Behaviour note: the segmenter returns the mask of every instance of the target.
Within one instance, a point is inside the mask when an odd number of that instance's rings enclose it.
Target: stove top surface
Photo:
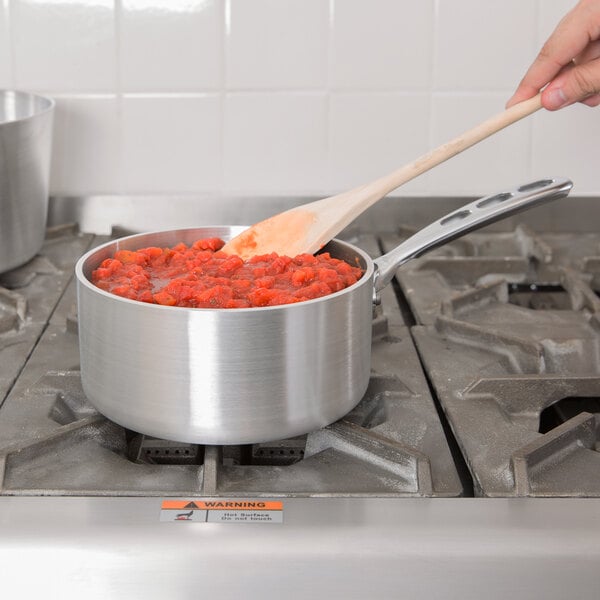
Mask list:
[[[223,447],[198,446],[153,438],[125,429],[99,415],[84,397],[79,374],[75,285],[71,275],[76,259],[89,247],[106,239],[78,233],[74,227],[63,227],[51,231],[43,251],[31,263],[0,278],[4,291],[5,330],[0,334],[1,354],[13,356],[13,365],[3,361],[4,401],[0,410],[0,455],[3,465],[1,490],[4,495],[193,495],[316,496],[320,495],[421,496],[461,496],[464,491],[426,380],[420,368],[418,357],[391,288],[373,318],[372,378],[361,404],[342,420],[322,430],[301,437],[274,443]],[[375,254],[379,252],[376,238],[364,235],[359,241],[362,247]]]
[[[80,383],[74,264],[87,249],[105,241],[108,237],[80,233],[74,225],[50,228],[44,248],[30,263],[0,277],[0,496],[200,496],[329,497],[600,496],[598,437],[600,429],[600,233],[537,233],[522,224],[509,231],[473,233],[402,267],[394,283],[386,288],[373,320],[372,372],[369,387],[361,403],[343,419],[319,431],[290,440],[244,446],[199,446],[150,438],[106,420],[87,402]],[[409,235],[408,229],[377,236],[352,229],[345,237],[375,257]]]

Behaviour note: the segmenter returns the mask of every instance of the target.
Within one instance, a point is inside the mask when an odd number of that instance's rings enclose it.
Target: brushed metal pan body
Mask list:
[[[48,187],[54,103],[52,99],[16,91],[0,91],[0,272],[7,271],[28,262],[40,249],[44,241],[48,203]]]
[[[285,439],[323,427],[347,414],[363,397],[369,382],[373,301],[401,264],[444,242],[510,214],[548,200],[566,196],[573,185],[567,180],[548,179],[478,200],[428,226],[389,253],[373,261],[359,248],[335,239],[324,249],[354,265],[357,260],[365,275],[351,287],[328,296],[295,304],[262,308],[236,309],[197,309],[146,304],[107,293],[90,283],[91,272],[118,249],[137,249],[148,246],[164,247],[205,237],[231,238],[242,228],[210,227],[141,234],[110,242],[87,253],[76,264],[78,297],[81,374],[84,392],[94,407],[112,420],[135,431],[167,439],[202,444],[243,444]]]

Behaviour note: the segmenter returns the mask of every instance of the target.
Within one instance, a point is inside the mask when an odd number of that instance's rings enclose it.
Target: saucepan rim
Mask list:
[[[32,111],[31,113],[21,117],[8,119],[0,119],[0,126],[9,125],[13,123],[21,123],[35,118],[54,109],[56,105],[56,101],[51,97],[13,89],[0,89],[0,101],[3,101],[7,97],[14,96],[17,102],[20,99],[34,99],[44,104],[44,106]]]
[[[203,308],[172,306],[148,303],[127,298],[105,291],[93,284],[83,270],[85,265],[94,255],[111,246],[115,246],[115,251],[120,243],[138,238],[169,234],[177,235],[194,231],[225,230],[243,231],[247,226],[214,225],[210,226],[192,227],[175,229],[157,230],[130,235],[109,241],[93,248],[80,257],[75,266],[75,273],[78,281],[92,291],[101,295],[110,300],[143,307],[147,310],[161,310],[176,311],[180,313],[184,311],[201,312],[216,312],[223,314],[256,313],[260,312],[285,310],[290,311],[343,296],[364,285],[368,282],[372,283],[375,267],[373,260],[365,251],[350,243],[336,238],[330,241],[346,247],[353,252],[359,255],[366,265],[362,276],[356,283],[342,290],[318,298],[302,301],[295,303],[261,307],[229,308]],[[92,269],[98,268],[96,264]]]

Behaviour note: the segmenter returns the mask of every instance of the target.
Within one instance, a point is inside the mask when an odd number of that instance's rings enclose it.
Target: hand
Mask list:
[[[546,86],[542,93],[542,105],[549,110],[556,110],[577,102],[581,102],[589,106],[600,106],[600,0],[580,0],[576,6],[561,20],[520,83],[515,93],[507,103],[507,107],[532,97]]]

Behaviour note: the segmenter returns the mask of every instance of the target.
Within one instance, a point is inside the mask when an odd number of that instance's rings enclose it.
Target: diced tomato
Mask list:
[[[270,305],[270,302],[281,295],[281,291],[263,288],[259,288],[252,291],[248,294],[248,298],[252,306],[258,307]]]
[[[150,290],[146,290],[142,292],[142,293],[138,295],[137,300],[148,303],[154,303],[154,300],[152,292]]]
[[[271,276],[267,276],[260,278],[256,279],[254,283],[255,287],[260,288],[265,288],[269,289],[274,287],[275,282],[275,278]]]
[[[248,292],[252,286],[252,281],[248,279],[234,279],[230,282],[235,292],[243,294],[244,292]]]
[[[327,295],[332,292],[331,291],[328,285],[322,282],[314,282],[309,285],[298,290],[294,293],[295,297],[305,300],[309,299],[313,299]]]
[[[312,281],[315,277],[315,273],[313,269],[308,267],[304,267],[297,270],[292,273],[291,280],[292,284],[296,287],[300,287]]]
[[[221,249],[225,245],[224,241],[218,238],[208,238],[197,240],[191,247],[196,250],[211,250],[215,252]]]
[[[227,288],[222,286],[217,285],[217,286],[204,290],[196,295],[195,298],[198,307],[211,308],[225,307],[228,302],[233,299],[232,296],[233,296],[231,288]]]
[[[159,292],[154,294],[153,297],[156,303],[163,305],[174,306],[176,303],[176,299],[170,294],[164,291]]]
[[[231,275],[243,265],[243,261],[240,257],[236,256],[231,256],[222,262],[219,266],[217,270],[217,275],[227,276]]]
[[[163,254],[163,249],[158,247],[150,247],[142,249],[141,249],[137,251],[139,253],[147,256],[147,257],[151,259],[155,259],[162,256]]]
[[[149,303],[197,308],[242,308],[288,304],[324,296],[354,284],[362,275],[362,270],[325,253],[316,256],[305,254],[293,258],[271,254],[254,257],[245,263],[237,256],[227,255],[220,250],[225,243],[216,237],[197,241],[190,247],[182,243],[169,248],[148,247],[136,251],[118,250],[112,258],[105,259],[92,274],[92,280],[99,288],[123,297]]]
[[[124,264],[132,264],[130,263],[141,265],[146,264],[149,258],[143,253],[135,251],[124,250],[120,250],[115,253],[115,259],[120,261]]]
[[[250,308],[251,306],[249,301],[245,299],[231,299],[224,304],[223,308]]]

